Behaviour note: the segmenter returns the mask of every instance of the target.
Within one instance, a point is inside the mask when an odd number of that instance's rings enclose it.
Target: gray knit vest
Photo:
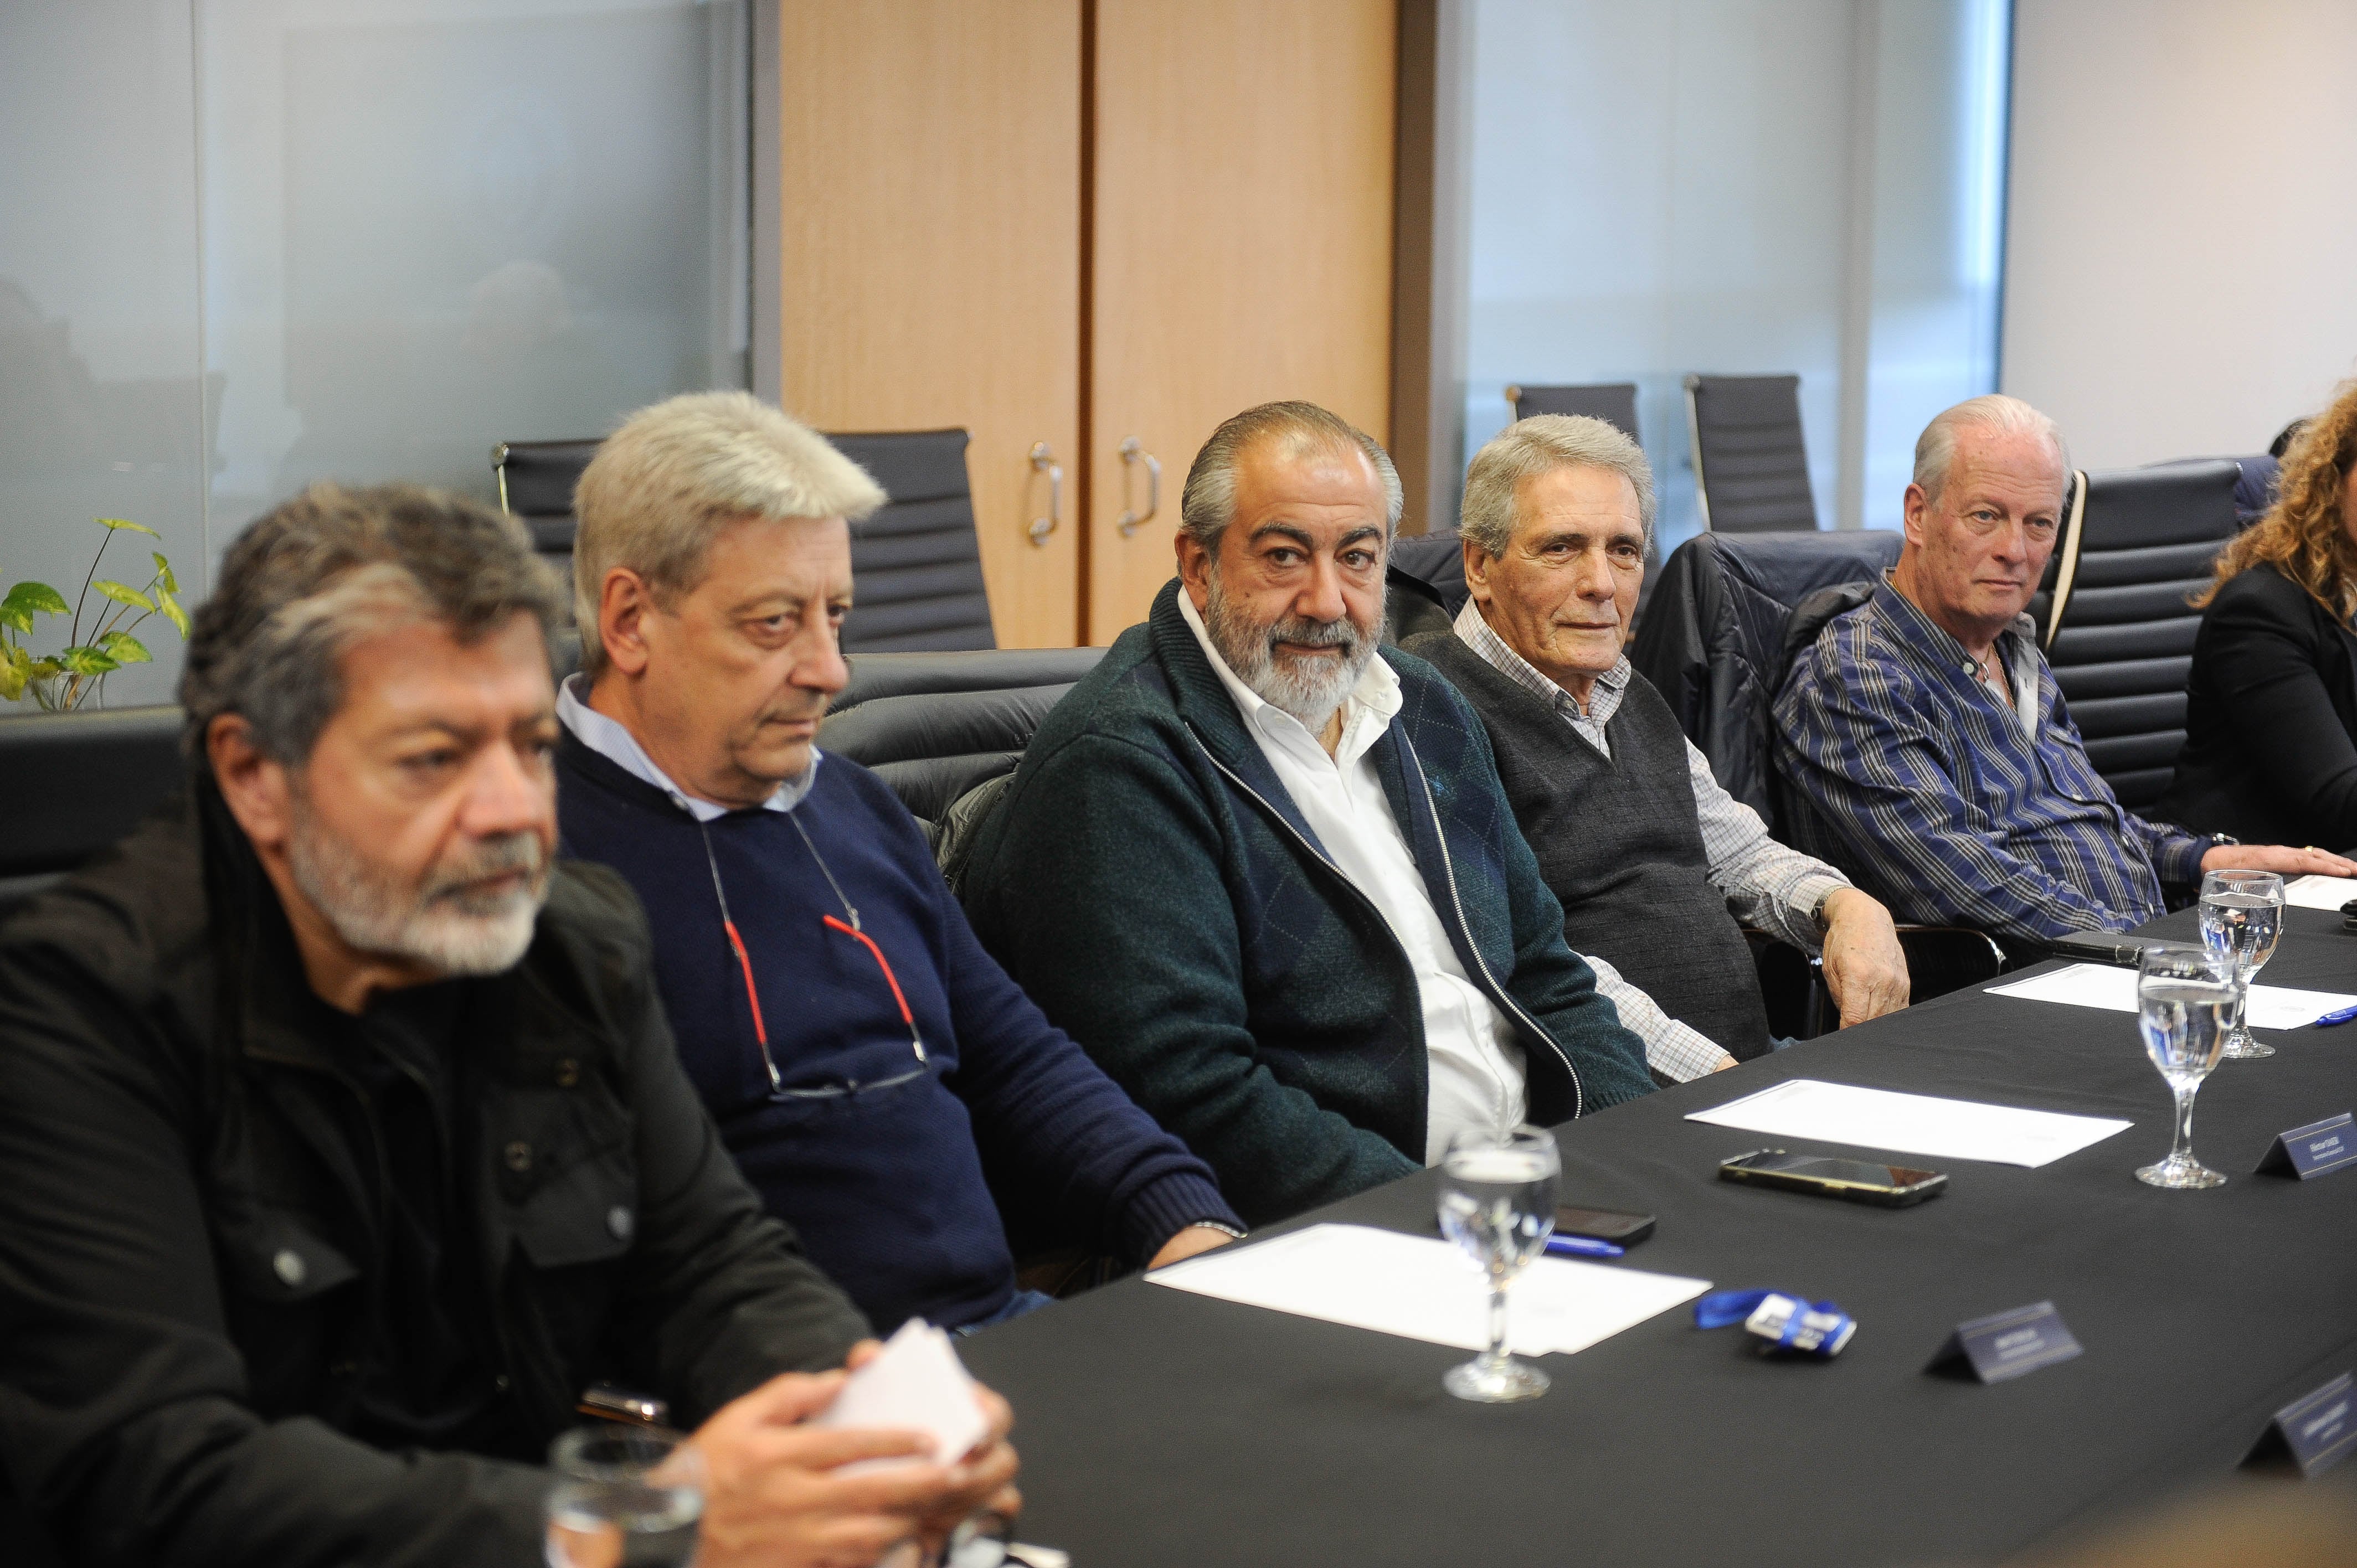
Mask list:
[[[1609,758],[1581,738],[1550,703],[1491,665],[1453,633],[1415,638],[1405,650],[1435,664],[1466,696],[1484,722],[1509,800],[1547,884],[1564,906],[1566,940],[1574,951],[1600,955],[1669,1013],[1744,1060],[1768,1052],[1769,1027],[1749,943],[1710,881],[1682,731],[1655,688],[1633,671],[1620,708],[1605,725]]]

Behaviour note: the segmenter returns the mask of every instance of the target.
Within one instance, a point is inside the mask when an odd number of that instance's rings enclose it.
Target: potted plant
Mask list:
[[[0,700],[20,702],[28,694],[43,711],[72,711],[95,692],[102,696],[106,674],[127,664],[151,661],[152,655],[132,633],[146,619],[160,613],[186,638],[189,619],[177,598],[178,582],[167,557],[151,551],[155,571],[142,587],[94,575],[116,532],[129,531],[161,539],[155,530],[124,519],[93,519],[105,532],[77,601],[71,606],[50,585],[30,580],[16,582],[0,599]],[[25,641],[34,634],[37,616],[69,614],[72,617],[66,647],[52,654],[36,655]],[[102,599],[86,640],[81,633],[84,612],[93,589]]]

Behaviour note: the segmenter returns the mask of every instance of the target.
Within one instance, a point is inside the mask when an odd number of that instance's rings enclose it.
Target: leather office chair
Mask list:
[[[1633,440],[1640,439],[1636,412],[1637,386],[1630,381],[1583,385],[1508,386],[1504,392],[1517,420],[1538,414],[1580,415],[1600,419],[1616,426]]]
[[[938,854],[963,849],[997,791],[969,800],[980,788],[1011,775],[1030,738],[1053,705],[1103,657],[1102,648],[856,654],[851,682],[835,701],[822,729],[821,746],[877,771],[923,826]],[[958,820],[966,832],[952,839],[946,823],[962,801],[968,805]]]
[[[996,649],[965,458],[968,432],[953,429],[873,434],[829,434],[828,440],[870,473],[892,499],[854,531],[853,561],[857,587],[856,608],[845,626],[845,652],[974,650]]]
[[[602,443],[597,439],[498,443],[490,450],[501,509],[521,519],[531,532],[534,549],[569,583],[577,521],[572,506],[575,488],[583,470]]]
[[[1724,789],[1759,812],[1773,835],[1799,807],[1784,791],[1772,761],[1770,706],[1792,660],[1831,616],[1848,607],[1897,560],[1902,535],[1888,531],[1695,536],[1675,553],[1663,575],[1663,587],[1631,650],[1631,663],[1657,687]],[[2008,956],[1987,934],[1964,928],[1900,926],[1915,1001],[1994,978],[2008,967]],[[1805,1038],[1820,1033],[1838,1017],[1813,959],[1762,933],[1750,934],[1774,1032]]]
[[[0,812],[0,918],[125,835],[145,815],[182,786],[187,773],[180,748],[183,711],[174,704],[145,707],[35,714],[0,720],[0,778],[7,780],[8,809]]]
[[[1798,375],[1721,376],[1690,374],[1684,378],[1698,508],[1705,531],[1722,533],[1809,531],[1819,526],[1808,475],[1803,428],[1797,401]]]
[[[2095,765],[2127,810],[2142,811],[2164,793],[2185,735],[2186,689],[2200,615],[2187,600],[2207,582],[2216,553],[2237,532],[2236,489],[2242,471],[2233,459],[2218,459],[2138,469],[2083,472],[2074,476],[2056,547],[2031,607],[2049,662]]]

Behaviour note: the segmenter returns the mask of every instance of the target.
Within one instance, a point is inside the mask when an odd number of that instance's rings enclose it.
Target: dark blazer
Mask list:
[[[965,883],[968,911],[984,943],[1039,1004],[1143,1107],[1211,1164],[1233,1207],[1254,1225],[1280,1219],[1421,1168],[1426,1133],[1427,1060],[1415,973],[1380,911],[1325,854],[1177,608],[1175,580],[1049,716],[1025,754],[1004,801],[980,830]],[[1563,940],[1564,915],[1515,823],[1480,720],[1429,664],[1386,647],[1404,707],[1368,755],[1467,974],[1515,1025],[1526,1050],[1531,1121],[1552,1123],[1650,1092],[1643,1049]]]
[[[2205,611],[2196,640],[2189,685],[2188,734],[2171,784],[2151,814],[2204,832],[2224,832],[2249,843],[2312,845],[2337,851],[2357,846],[2357,636],[2272,564],[2260,564],[2227,581]]]

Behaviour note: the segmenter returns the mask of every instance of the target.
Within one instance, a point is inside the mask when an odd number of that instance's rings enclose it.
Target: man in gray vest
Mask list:
[[[1485,723],[1514,812],[1566,913],[1566,941],[1597,970],[1598,988],[1645,1042],[1655,1076],[1680,1082],[1768,1051],[1770,1026],[1739,920],[1816,953],[1846,1027],[1907,1005],[1908,972],[1889,911],[1828,865],[1774,842],[1757,815],[1719,786],[1663,700],[1622,653],[1655,512],[1650,466],[1635,442],[1603,420],[1540,415],[1515,423],[1477,454],[1469,472],[1460,528],[1469,597],[1450,633],[1427,633],[1406,645],[1454,681]]]

